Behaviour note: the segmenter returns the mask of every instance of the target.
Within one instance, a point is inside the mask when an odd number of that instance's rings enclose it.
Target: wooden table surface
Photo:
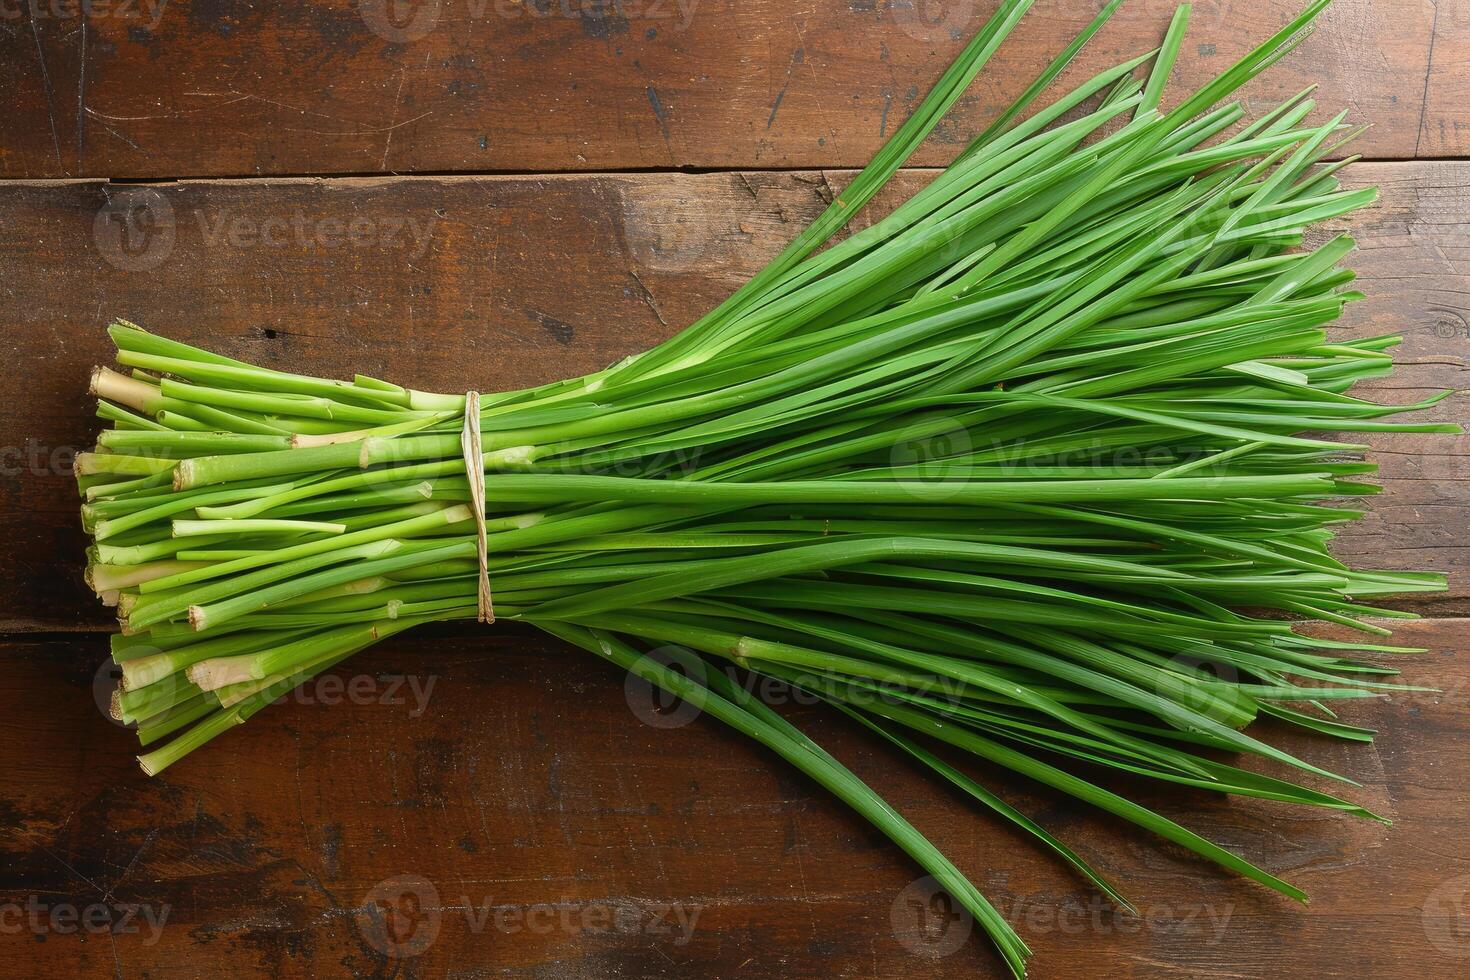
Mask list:
[[[514,626],[430,631],[380,645],[152,781],[136,768],[132,739],[97,708],[108,618],[86,591],[70,455],[94,439],[87,371],[109,355],[103,325],[112,315],[252,361],[327,375],[374,374],[433,390],[519,386],[591,370],[671,335],[749,276],[823,206],[914,106],[995,0],[457,0],[270,3],[241,0],[20,0],[0,6],[0,269],[5,370],[0,371],[0,656],[8,681],[0,713],[0,974],[22,976],[797,977],[1002,975],[999,960],[892,845],[805,779],[711,720],[662,714],[607,666]],[[1425,614],[1399,636],[1432,652],[1405,660],[1406,680],[1440,689],[1350,707],[1347,720],[1381,729],[1374,746],[1348,746],[1274,731],[1286,747],[1363,783],[1349,794],[1395,825],[1137,784],[1127,792],[1311,892],[1304,909],[1055,794],[1000,772],[971,770],[1119,881],[1142,915],[1115,915],[1064,869],[852,726],[808,705],[783,708],[894,802],[974,879],[1035,949],[1034,976],[1420,977],[1462,975],[1470,968],[1470,659],[1470,441],[1440,436],[1375,436],[1385,491],[1336,549],[1358,565],[1448,570],[1449,593],[1398,604]],[[1383,188],[1380,203],[1348,220],[1366,301],[1350,308],[1341,335],[1402,332],[1401,368],[1370,390],[1401,401],[1462,384],[1470,330],[1470,3],[1458,0],[1337,0],[1313,39],[1247,92],[1253,108],[1318,82],[1320,103],[1372,125],[1345,180]],[[1097,11],[1102,0],[1043,0],[912,165],[942,165]],[[1196,83],[1288,20],[1298,0],[1199,1],[1177,81]],[[1066,78],[1158,43],[1173,3],[1131,0]],[[900,175],[878,211],[927,179],[918,168]],[[1452,398],[1431,414],[1463,422],[1463,402]]]

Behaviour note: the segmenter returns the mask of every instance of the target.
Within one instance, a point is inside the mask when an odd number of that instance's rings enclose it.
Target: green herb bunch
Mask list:
[[[1381,421],[1436,402],[1384,407],[1347,394],[1357,380],[1389,373],[1394,336],[1333,343],[1323,332],[1353,300],[1346,237],[1304,249],[1307,228],[1369,204],[1375,192],[1342,190],[1327,159],[1352,135],[1341,116],[1312,124],[1309,91],[1248,122],[1232,94],[1299,44],[1325,0],[1170,111],[1160,106],[1189,12],[1181,7],[1162,46],[1098,75],[1038,112],[1031,105],[1121,4],[1114,0],[1027,91],[923,189],[874,225],[837,237],[960,96],[1033,1],[1006,0],[902,128],[827,210],[744,288],[668,342],[586,377],[480,398],[487,569],[497,618],[530,623],[667,690],[771,748],[882,829],[975,915],[1018,976],[1028,948],[962,873],[870,788],[727,673],[729,665],[797,686],[842,710],[986,808],[1028,832],[1121,906],[1128,903],[1078,855],[932,749],[978,757],[1101,808],[1289,896],[1306,897],[1291,884],[1072,771],[1078,761],[1202,789],[1374,816],[1339,797],[1220,761],[1237,752],[1340,780],[1248,733],[1262,714],[1335,738],[1368,742],[1372,733],[1337,720],[1328,703],[1395,690],[1376,618],[1403,615],[1361,603],[1380,595],[1443,589],[1440,575],[1349,569],[1329,552],[1332,526],[1360,515],[1334,499],[1373,492],[1361,446],[1303,432],[1455,431],[1454,426]],[[481,556],[461,441],[465,395],[429,393],[362,376],[338,382],[263,368],[162,338],[121,320],[110,327],[123,371],[98,369],[91,385],[109,427],[77,465],[91,547],[87,579],[124,625],[111,650],[123,673],[113,713],[137,727],[145,771],[156,774],[311,677],[385,637],[422,623],[477,618]],[[1356,628],[1369,643],[1310,639],[1293,624],[1308,619]]]

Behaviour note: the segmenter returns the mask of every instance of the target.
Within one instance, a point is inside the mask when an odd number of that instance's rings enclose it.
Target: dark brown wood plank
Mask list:
[[[0,19],[0,83],[7,105],[0,117],[0,176],[197,176],[311,173],[571,171],[643,168],[801,168],[863,165],[996,6],[995,0],[646,0],[350,0],[248,3],[216,0],[37,0]],[[1470,31],[1463,3],[1339,1],[1322,18],[1319,34],[1247,92],[1253,107],[1319,83],[1321,102],[1374,126],[1356,147],[1369,157],[1466,156],[1470,138],[1465,60]],[[1095,15],[1104,0],[1042,0],[915,163],[941,164],[1000,111]],[[1303,0],[1200,0],[1176,85],[1196,87],[1291,19]],[[1176,0],[1131,0],[1067,75],[1073,83],[1159,43]]]
[[[0,447],[5,447],[0,536],[12,544],[12,560],[0,569],[0,630],[94,628],[105,620],[79,581],[83,542],[68,470],[70,453],[93,442],[97,426],[84,391],[90,366],[111,356],[102,328],[111,316],[126,316],[152,329],[256,362],[348,378],[355,370],[436,391],[522,386],[591,371],[672,334],[744,281],[809,219],[850,173],[733,174],[188,182],[139,188],[93,182],[0,185],[0,287],[10,319],[2,342],[12,370],[0,375]],[[1411,400],[1437,388],[1461,386],[1467,339],[1465,263],[1470,260],[1466,202],[1470,164],[1356,165],[1348,180],[1382,185],[1382,203],[1342,224],[1361,241],[1354,262],[1369,300],[1350,309],[1342,335],[1403,332],[1402,369],[1377,389],[1385,399]],[[1345,532],[1340,551],[1361,566],[1438,568],[1451,572],[1455,590],[1435,607],[1443,614],[1465,610],[1470,590],[1470,499],[1464,438],[1388,434],[1375,439],[1387,492],[1366,501],[1372,516]],[[910,194],[925,176],[911,171],[897,179],[894,194]],[[1434,411],[1437,418],[1463,419],[1461,403],[1451,400]]]
[[[1426,86],[1430,93],[1424,104],[1425,118],[1416,140],[1416,156],[1464,155],[1464,137],[1470,126],[1470,46],[1465,41],[1470,38],[1470,8],[1461,3],[1436,3],[1432,22],[1431,35],[1434,41],[1426,72]],[[1436,150],[1457,145],[1463,148],[1447,154]]]
[[[888,842],[774,757],[705,717],[671,730],[654,728],[616,670],[511,626],[444,637],[398,637],[340,668],[343,688],[318,687],[261,715],[152,781],[137,771],[130,736],[102,717],[92,698],[100,638],[5,643],[0,650],[12,696],[0,718],[0,767],[6,774],[0,841],[0,897],[13,965],[29,975],[256,975],[793,976],[1001,976],[1001,966],[978,931],[965,942],[962,921],[917,944],[899,939],[894,925],[917,922],[905,891],[920,873]],[[1457,975],[1470,951],[1462,817],[1470,797],[1470,757],[1455,748],[1470,737],[1470,622],[1429,619],[1403,627],[1404,636],[1434,653],[1404,660],[1405,679],[1446,689],[1345,707],[1346,719],[1381,729],[1376,745],[1352,747],[1271,729],[1274,741],[1364,783],[1336,790],[1396,821],[1392,829],[1361,819],[1145,784],[1112,785],[1308,890],[1313,904],[1305,908],[1212,868],[1121,823],[979,764],[964,767],[1084,853],[1138,905],[1141,919],[1116,916],[1077,879],[1020,837],[926,778],[872,737],[817,707],[778,705],[891,800],[971,875],[1036,950],[1035,976],[1313,976],[1398,978]],[[383,897],[403,900],[402,952],[437,934],[416,958],[391,958],[363,909]],[[52,910],[106,908],[123,934],[68,932]],[[119,922],[133,904],[147,913]]]

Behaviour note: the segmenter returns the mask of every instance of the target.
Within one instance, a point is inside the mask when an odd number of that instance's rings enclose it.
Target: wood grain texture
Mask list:
[[[9,320],[3,338],[9,364],[24,366],[0,376],[0,461],[4,468],[0,532],[12,545],[13,560],[0,569],[0,630],[95,628],[106,621],[79,581],[83,539],[68,470],[70,454],[94,441],[97,424],[84,391],[90,366],[112,356],[102,326],[113,315],[257,363],[340,377],[362,372],[431,391],[518,387],[591,371],[670,336],[750,276],[817,212],[850,172],[184,182],[138,188],[89,182],[0,185],[0,283]],[[1410,401],[1439,388],[1463,386],[1467,347],[1470,163],[1360,165],[1349,169],[1349,182],[1382,186],[1382,202],[1339,225],[1360,239],[1354,262],[1369,300],[1350,308],[1341,335],[1403,333],[1402,367],[1373,397]],[[1344,532],[1339,551],[1361,567],[1435,567],[1452,573],[1453,592],[1427,602],[1443,615],[1470,607],[1470,493],[1465,438],[1384,434],[1373,439],[1387,492],[1366,501],[1371,517]],[[907,171],[891,190],[907,197],[927,176]],[[1462,421],[1463,404],[1451,399],[1431,414]]]
[[[516,387],[592,370],[671,335],[748,278],[846,183],[860,166],[905,117],[997,0],[30,0],[0,5],[0,178],[143,178],[511,172],[530,176],[168,181],[139,186],[95,180],[0,181],[0,540],[0,657],[11,692],[0,715],[0,972],[36,976],[689,977],[1002,976],[998,958],[892,845],[812,783],[706,717],[677,726],[610,667],[517,626],[426,630],[379,645],[152,781],[136,769],[133,740],[98,708],[106,617],[84,587],[70,455],[94,439],[86,372],[111,354],[102,327],[113,315],[259,363],[336,376],[361,371],[432,389]],[[1346,793],[1396,826],[1106,777],[1107,783],[1307,889],[1305,909],[1024,780],[950,757],[1083,853],[1137,904],[1141,917],[1117,916],[1066,869],[830,711],[772,700],[930,834],[1033,945],[1035,977],[1459,976],[1470,962],[1470,867],[1462,846],[1470,782],[1470,619],[1432,618],[1399,626],[1398,639],[1432,651],[1403,661],[1406,681],[1442,689],[1347,706],[1344,719],[1382,729],[1374,746],[1348,746],[1262,726],[1283,747],[1363,783]],[[1371,396],[1404,401],[1463,383],[1470,328],[1470,163],[1427,159],[1470,156],[1470,5],[1454,0],[1336,0],[1315,37],[1246,93],[1254,111],[1315,81],[1322,101],[1374,126],[1354,148],[1370,157],[1426,161],[1354,165],[1347,181],[1383,187],[1381,203],[1330,230],[1355,234],[1364,301],[1349,310],[1341,335],[1404,333],[1400,370]],[[1386,489],[1336,546],[1354,565],[1447,569],[1452,591],[1416,604],[1435,617],[1470,615],[1470,441],[1439,436],[1371,437]],[[943,164],[1099,10],[1103,0],[1038,0],[1036,9],[913,163]],[[1286,21],[1303,0],[1199,0],[1173,91],[1201,82]],[[1130,0],[1063,82],[1158,43],[1174,0]],[[930,176],[909,170],[875,214]],[[1449,400],[1433,416],[1466,422],[1461,400]]]
[[[933,909],[926,940],[899,939],[916,922],[917,868],[857,817],[769,754],[704,717],[670,730],[648,725],[649,708],[608,665],[511,627],[395,639],[338,668],[343,688],[312,687],[150,781],[133,764],[131,737],[104,718],[92,702],[99,637],[8,642],[0,652],[17,699],[0,716],[0,765],[7,774],[0,838],[0,911],[30,975],[178,978],[202,976],[842,976],[1001,976],[1003,968],[982,938]],[[829,710],[777,705],[890,798],[975,880],[1035,949],[1034,976],[1249,976],[1394,977],[1458,975],[1470,951],[1462,903],[1470,877],[1463,851],[1463,814],[1470,798],[1470,756],[1452,749],[1470,739],[1470,622],[1428,619],[1403,627],[1405,638],[1434,652],[1404,660],[1405,679],[1445,690],[1347,706],[1346,719],[1382,729],[1376,745],[1354,747],[1271,730],[1284,747],[1363,782],[1345,795],[1396,821],[1393,829],[1366,820],[1132,782],[1127,793],[1307,889],[1313,904],[1303,908],[1051,792],[973,763],[964,768],[1076,847],[1136,903],[1141,917],[1116,916],[1068,871]],[[110,918],[121,934],[66,930],[57,908]],[[397,946],[376,930],[370,909],[398,909]]]
[[[8,4],[0,21],[0,177],[240,176],[274,174],[862,166],[996,7],[995,0],[351,0],[28,0]],[[1340,0],[1322,17],[1318,34],[1246,92],[1255,107],[1320,82],[1322,104],[1351,109],[1354,121],[1373,125],[1356,150],[1374,158],[1470,156],[1470,99],[1464,62],[1470,49],[1470,13],[1455,0]],[[1104,0],[1041,0],[914,163],[936,165],[987,124],[1095,15]],[[1199,0],[1175,86],[1197,86],[1290,20],[1301,0]],[[1159,43],[1175,0],[1130,0],[1064,79],[1075,82]]]

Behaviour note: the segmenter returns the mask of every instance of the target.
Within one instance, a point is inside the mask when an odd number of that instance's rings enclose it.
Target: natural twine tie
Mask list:
[[[486,518],[486,498],[480,426],[480,399],[477,391],[467,391],[465,398],[464,421],[461,440],[469,487],[471,508],[476,526],[478,565],[479,569],[478,604],[478,622],[493,623],[495,619],[492,594],[488,572],[488,548]]]

